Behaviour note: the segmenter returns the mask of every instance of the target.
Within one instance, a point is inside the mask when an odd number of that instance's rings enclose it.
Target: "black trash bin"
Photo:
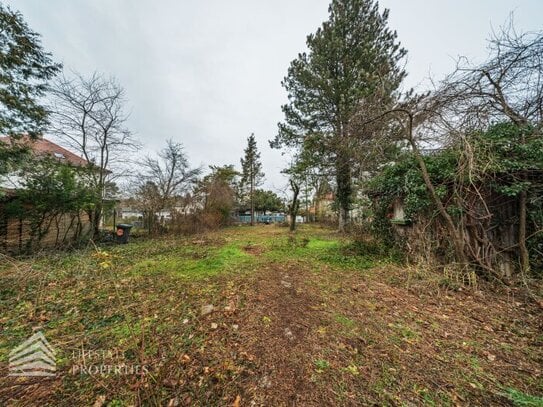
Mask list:
[[[116,239],[117,243],[122,244],[124,244],[128,243],[131,228],[134,226],[130,224],[117,224],[116,227],[117,228],[116,233]]]

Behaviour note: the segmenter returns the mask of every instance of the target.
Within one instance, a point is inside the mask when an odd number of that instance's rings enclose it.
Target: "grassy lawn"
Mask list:
[[[134,241],[130,244],[39,256],[32,259],[4,260],[0,266],[0,405],[97,405],[120,406],[143,405],[259,406],[280,405],[322,406],[327,405],[542,405],[542,352],[541,311],[511,291],[481,286],[475,289],[453,290],[446,280],[400,265],[370,246],[356,244],[328,229],[305,225],[295,236],[276,226],[231,228],[201,236]],[[7,377],[9,352],[36,331],[42,331],[56,352],[57,376],[31,379]]]

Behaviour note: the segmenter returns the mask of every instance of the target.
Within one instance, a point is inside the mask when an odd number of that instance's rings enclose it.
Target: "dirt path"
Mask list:
[[[318,346],[313,335],[323,317],[320,307],[321,299],[319,293],[305,282],[311,276],[302,268],[292,265],[288,267],[277,266],[261,271],[256,279],[253,292],[249,294],[244,311],[240,317],[245,328],[242,340],[242,352],[246,352],[258,360],[259,368],[256,374],[255,381],[246,388],[247,398],[253,400],[256,405],[321,405],[322,400],[315,396],[316,386],[306,379],[311,376],[307,355],[313,352]]]

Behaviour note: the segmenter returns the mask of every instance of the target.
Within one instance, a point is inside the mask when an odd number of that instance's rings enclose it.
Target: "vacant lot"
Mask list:
[[[419,405],[541,405],[543,350],[541,311],[514,290],[480,283],[474,288],[460,287],[454,276],[425,272],[394,263],[369,245],[355,244],[330,230],[305,226],[293,237],[286,229],[273,226],[231,228],[199,237],[137,241],[127,245],[45,256],[29,260],[1,260],[0,273],[0,405],[109,406],[150,405],[252,406]],[[42,331],[56,352],[57,376],[50,378],[22,379],[8,376],[8,352],[36,331]]]

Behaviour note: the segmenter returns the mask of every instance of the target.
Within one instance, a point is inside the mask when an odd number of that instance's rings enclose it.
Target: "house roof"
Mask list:
[[[30,147],[35,154],[39,156],[49,156],[58,159],[59,161],[68,163],[75,166],[85,166],[89,164],[87,160],[60,146],[42,137],[32,139],[26,136],[16,139],[9,136],[0,136],[0,142],[9,143],[21,143]]]

